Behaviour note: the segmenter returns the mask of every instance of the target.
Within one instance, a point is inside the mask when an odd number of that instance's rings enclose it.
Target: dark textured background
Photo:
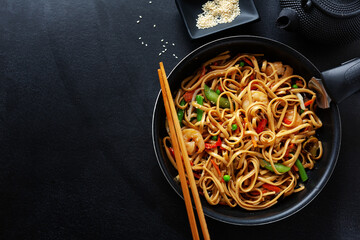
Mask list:
[[[276,28],[275,21],[280,8],[277,0],[255,1],[261,20],[241,27],[198,40],[190,40],[174,1],[146,0],[127,1],[123,0],[0,0],[0,239],[190,239],[191,235],[183,202],[169,186],[159,168],[153,150],[151,138],[151,122],[154,103],[160,88],[156,71],[159,61],[164,61],[168,73],[181,58],[201,44],[225,36],[243,34],[266,36],[283,42],[303,53],[321,70],[326,70],[352,58],[360,56],[360,41],[345,45],[329,46],[324,43],[314,43],[295,33],[288,33]],[[287,219],[269,225],[253,227],[232,226],[208,218],[208,226],[212,239],[248,238],[257,239],[360,239],[359,177],[360,165],[360,92],[339,104],[343,128],[343,139],[338,164],[329,182],[320,195],[303,210]],[[167,51],[159,57],[164,44]]]

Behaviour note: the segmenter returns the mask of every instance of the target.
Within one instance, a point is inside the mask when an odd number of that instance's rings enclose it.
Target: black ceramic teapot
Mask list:
[[[360,0],[280,0],[280,5],[282,9],[277,20],[278,27],[287,30],[300,32],[310,39],[327,43],[334,44],[348,43],[360,39]]]

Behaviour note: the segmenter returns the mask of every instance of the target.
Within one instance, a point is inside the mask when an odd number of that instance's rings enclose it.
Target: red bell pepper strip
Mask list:
[[[212,160],[210,160],[217,172],[219,176],[221,176],[221,172],[217,164],[211,159]]]
[[[203,66],[201,74],[199,78],[199,79],[203,77],[206,73],[206,68],[207,67]]]
[[[264,183],[262,186],[266,189],[271,191],[275,191],[277,193],[281,191],[282,190],[278,187],[270,184]]]
[[[194,92],[195,91],[190,91],[192,92],[186,92],[183,96],[185,101],[187,102],[191,102]]]
[[[223,92],[223,90],[221,86],[221,83],[220,85],[219,83],[218,88],[220,91],[221,92]]]
[[[290,124],[293,122],[289,120],[290,119],[284,118],[283,121],[284,123],[289,125]]]
[[[297,172],[298,171],[300,170],[295,166],[297,165],[293,165],[292,168],[292,170]]]
[[[315,98],[312,99],[304,103],[305,107],[310,105],[314,102]]]
[[[175,153],[173,148],[171,147],[169,147],[170,152],[173,158],[175,159]],[[193,161],[189,161],[191,166],[195,165],[194,164]],[[181,159],[184,159],[182,157],[181,155]]]
[[[246,58],[243,59],[249,66],[253,67],[253,63],[248,59]]]
[[[291,150],[294,146],[294,145],[292,142],[287,149],[286,153],[285,153],[284,157],[288,157],[289,154]]]
[[[262,119],[259,124],[257,128],[256,127],[256,131],[258,134],[262,132],[264,129],[267,123],[267,119]]]
[[[239,134],[240,132],[240,128],[239,127],[235,130],[235,134]]]
[[[173,158],[175,158],[175,156],[174,149],[171,147],[169,147],[170,152]]]
[[[254,196],[258,196],[261,194],[257,191],[253,191],[249,193]],[[261,191],[263,194],[268,192],[268,191],[264,189],[264,190]]]
[[[222,142],[220,137],[218,137],[218,141],[217,139],[216,143],[212,144],[208,143],[205,143],[205,148],[208,149],[217,148],[215,147],[221,146]]]

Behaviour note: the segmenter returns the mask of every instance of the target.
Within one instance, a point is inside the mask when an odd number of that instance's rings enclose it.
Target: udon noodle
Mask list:
[[[176,93],[174,101],[176,105],[186,147],[199,192],[212,205],[222,204],[234,207],[238,205],[242,208],[249,210],[260,210],[273,206],[282,198],[305,189],[303,182],[307,179],[306,171],[313,168],[315,161],[322,157],[322,144],[315,136],[315,130],[321,127],[322,123],[314,111],[316,107],[316,96],[314,92],[307,88],[307,82],[299,75],[294,75],[292,67],[281,62],[269,62],[261,54],[241,54],[233,55],[229,52],[225,52],[206,62],[192,75],[183,80],[180,88]],[[168,157],[176,169],[170,137],[166,136],[162,141]]]

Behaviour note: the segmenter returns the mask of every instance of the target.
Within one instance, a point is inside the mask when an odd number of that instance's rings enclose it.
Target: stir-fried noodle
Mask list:
[[[322,144],[314,135],[316,129],[322,127],[322,122],[314,112],[316,96],[314,92],[307,88],[307,84],[303,77],[293,74],[293,68],[280,62],[268,62],[263,55],[245,54],[232,55],[228,52],[225,52],[203,64],[197,72],[183,80],[174,100],[176,105],[188,154],[199,191],[211,205],[223,204],[232,207],[239,206],[248,210],[259,210],[267,208],[277,203],[279,199],[304,189],[303,181],[307,179],[305,170],[314,168],[314,161],[322,157]],[[176,169],[170,137],[166,136],[162,141],[168,157]]]

